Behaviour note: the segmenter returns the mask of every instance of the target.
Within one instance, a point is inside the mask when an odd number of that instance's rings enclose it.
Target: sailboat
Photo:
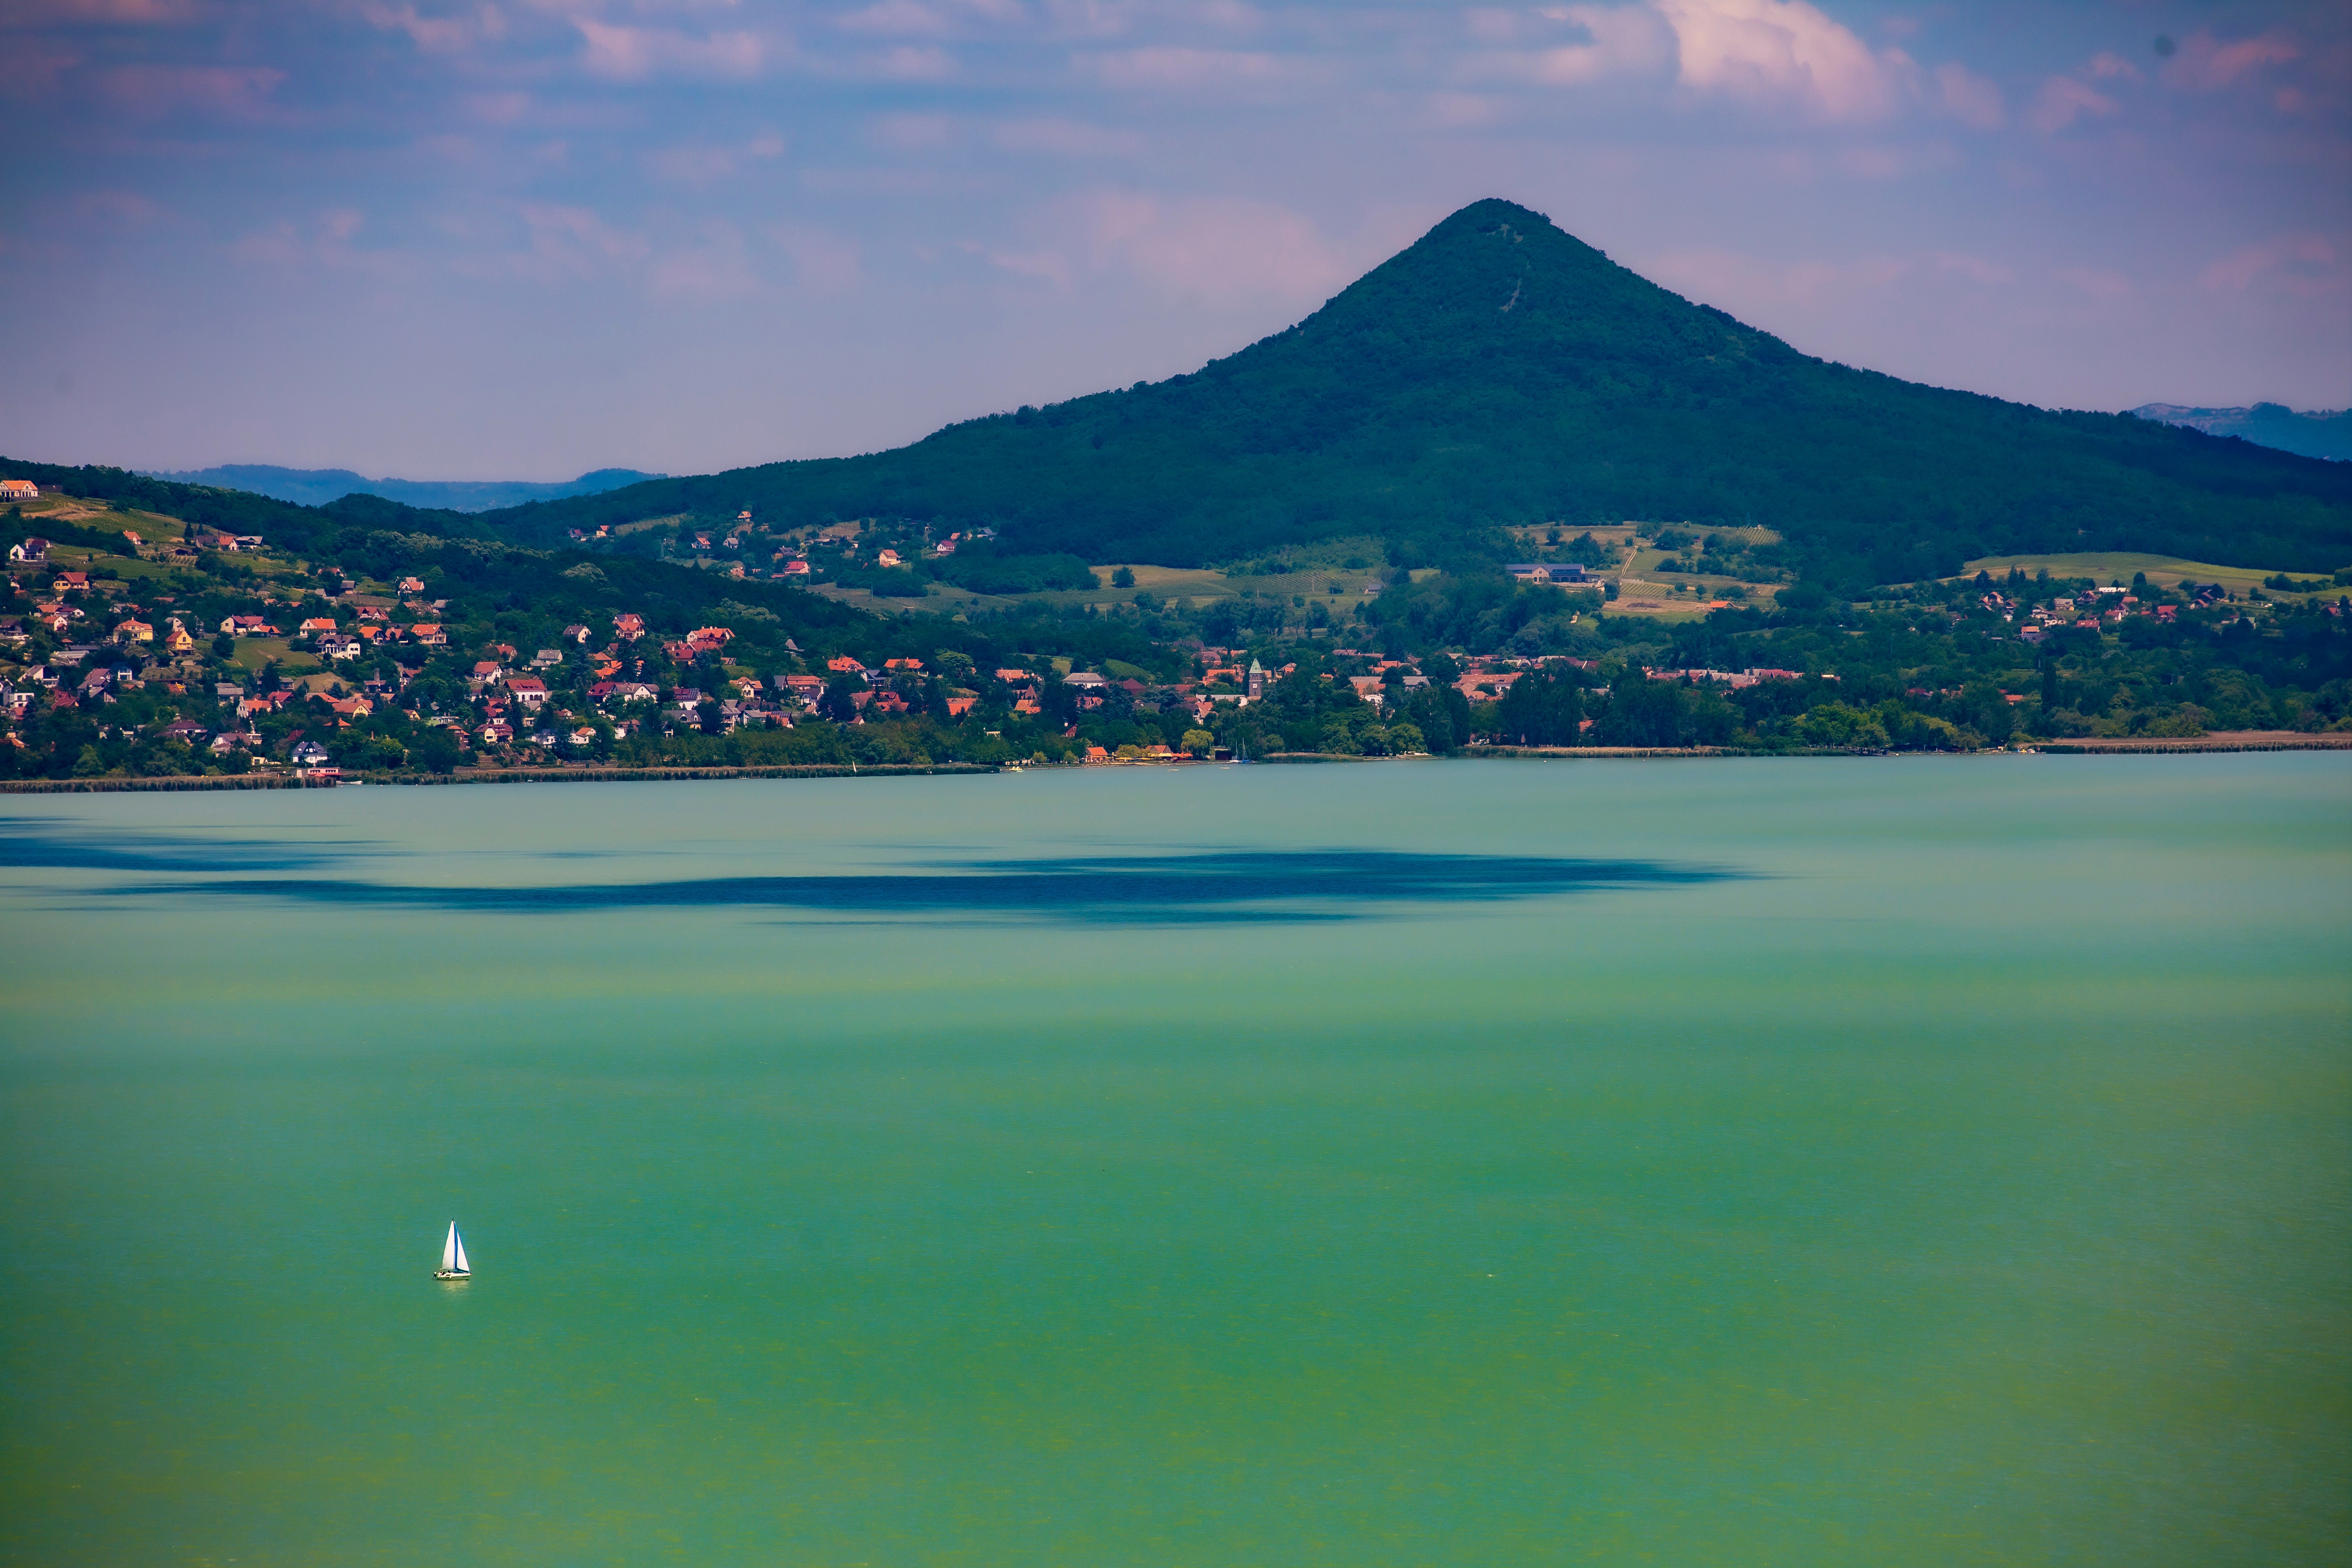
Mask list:
[[[465,1280],[470,1279],[470,1268],[464,1245],[456,1223],[453,1219],[445,1242],[440,1267],[434,1278],[442,1280]]]

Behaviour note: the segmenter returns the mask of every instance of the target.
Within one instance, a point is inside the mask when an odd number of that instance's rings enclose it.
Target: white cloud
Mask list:
[[[900,113],[877,117],[873,122],[872,132],[875,140],[884,145],[901,150],[925,150],[947,146],[952,138],[952,123],[947,115],[937,113]]]
[[[2116,112],[2118,107],[2116,101],[2072,78],[2058,76],[2045,81],[2027,118],[2035,129],[2045,134],[2055,134],[2065,130],[2083,115],[2102,116]]]
[[[102,80],[102,91],[125,112],[152,117],[184,110],[226,119],[258,120],[272,114],[271,97],[287,77],[284,71],[263,68],[131,66],[108,71]]]
[[[2229,88],[2267,66],[2289,62],[2301,57],[2303,49],[2284,33],[2274,28],[2254,37],[2224,42],[2201,29],[2181,43],[2178,54],[2161,74],[2166,84],[2193,91],[2209,92]]]
[[[1829,299],[1883,292],[1916,270],[1918,258],[1871,254],[1843,261],[1807,260],[1782,262],[1719,249],[1705,248],[1666,252],[1643,271],[1654,279],[1738,314],[1790,305],[1811,306]]]
[[[749,78],[757,74],[763,60],[763,46],[759,38],[747,31],[718,34],[698,38],[676,30],[614,26],[583,17],[575,17],[572,22],[585,41],[584,65],[592,74],[613,80],[635,81],[659,73],[729,78]]]
[[[592,208],[545,204],[527,204],[519,211],[529,233],[529,257],[517,258],[514,269],[530,276],[586,278],[643,261],[651,247],[644,237],[608,226]]]
[[[1324,299],[1348,280],[1349,269],[1306,217],[1272,204],[1233,198],[1164,199],[1137,193],[1106,192],[1082,198],[1077,205],[1078,226],[1094,267],[1127,271],[1173,295],[1223,306],[1266,298],[1302,302]]]
[[[2006,121],[2006,106],[2000,87],[1990,79],[1977,76],[1957,63],[1946,63],[1933,72],[1933,81],[1941,110],[1980,131],[1997,129]]]
[[[2136,285],[2127,276],[2113,268],[2071,268],[2059,270],[2054,275],[2059,280],[2079,290],[2096,303],[2127,297],[2135,291]]]
[[[828,292],[838,292],[854,287],[861,280],[861,247],[856,240],[825,228],[781,225],[769,226],[766,234],[794,264],[801,286]]]
[[[261,232],[249,235],[231,247],[232,258],[243,262],[284,268],[313,268],[353,273],[380,279],[414,278],[417,269],[410,259],[391,250],[361,250],[352,243],[364,225],[364,214],[351,206],[326,208],[307,221],[282,221]]]
[[[1271,54],[1174,47],[1154,47],[1080,56],[1076,63],[1115,89],[1142,88],[1174,90],[1271,83],[1285,73],[1283,66]]]
[[[944,49],[929,46],[898,46],[863,61],[863,68],[872,74],[894,80],[922,81],[940,80],[956,73],[956,61]]]
[[[1768,104],[1794,104],[1817,119],[1840,122],[1884,118],[1898,106],[1912,63],[1899,49],[1875,53],[1854,34],[1804,0],[1655,0],[1655,5],[1675,27],[1680,63],[1679,79],[1685,88]]]
[[[1937,252],[1931,259],[1940,271],[1957,273],[1980,285],[1990,286],[2007,285],[2015,281],[2016,273],[2011,268],[1964,253]]]
[[[699,187],[713,184],[738,171],[743,158],[772,159],[781,156],[785,149],[784,138],[771,130],[740,146],[688,144],[656,150],[645,155],[645,165],[658,177],[673,183]]]
[[[1526,10],[1480,9],[1465,14],[1471,37],[1484,44],[1511,47],[1472,56],[1465,64],[1472,75],[1529,81],[1550,87],[1583,87],[1617,75],[1659,73],[1673,61],[1675,31],[1659,11],[1647,5],[1611,6],[1578,4]]]
[[[1066,288],[1071,282],[1071,271],[1067,260],[1060,252],[1049,249],[1028,252],[1012,252],[987,247],[976,241],[961,241],[959,247],[967,253],[982,257],[992,266],[1015,275],[1033,279]]]
[[[940,10],[915,0],[876,0],[876,3],[840,17],[836,25],[848,31],[896,36],[940,36],[950,31],[953,24]]]
[[[504,37],[506,31],[505,18],[495,5],[484,5],[473,13],[452,16],[424,16],[413,3],[394,6],[371,0],[360,7],[363,18],[381,30],[404,32],[417,48],[435,53],[459,53]]]
[[[991,141],[1000,149],[1010,152],[1047,153],[1074,157],[1122,156],[1141,151],[1145,140],[1135,132],[1055,118],[1042,118],[1003,123],[991,132]]]
[[[654,299],[704,303],[740,298],[756,291],[759,284],[745,255],[740,231],[721,219],[704,224],[699,243],[666,252],[655,258],[646,269],[646,285]]]
[[[2348,273],[2338,266],[2339,252],[2336,245],[2321,235],[2305,233],[2281,237],[2242,248],[2205,268],[2199,277],[2200,287],[2213,292],[2243,294],[2259,282],[2308,298],[2344,291]]]

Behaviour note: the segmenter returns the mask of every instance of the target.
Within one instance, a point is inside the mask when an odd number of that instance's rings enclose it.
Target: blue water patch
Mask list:
[[[68,837],[59,830],[68,825],[44,818],[0,817],[0,869],[68,869],[103,871],[187,872],[282,871],[320,868],[349,858],[368,847],[355,842],[226,839],[194,835],[169,835],[69,825],[80,829],[80,836]]]
[[[763,876],[531,886],[407,885],[348,879],[244,878],[135,884],[108,890],[113,898],[196,896],[493,914],[533,914],[660,908],[735,908],[877,917],[987,917],[1118,924],[1328,921],[1360,918],[1408,904],[1490,903],[1636,887],[1713,882],[1737,875],[1722,868],[1648,861],[1319,850],[1041,858],[856,875]]]

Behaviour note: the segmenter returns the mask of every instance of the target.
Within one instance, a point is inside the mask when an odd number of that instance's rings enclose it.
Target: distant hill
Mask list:
[[[596,469],[568,482],[542,483],[521,481],[417,481],[395,479],[369,479],[347,469],[299,469],[266,465],[228,465],[197,470],[148,471],[154,477],[184,483],[243,490],[303,505],[320,506],[351,494],[371,494],[418,509],[478,512],[515,507],[532,501],[596,494],[666,476],[622,468]]]
[[[2298,412],[2278,404],[2264,402],[2247,407],[2191,407],[2154,402],[2128,411],[2133,416],[2200,430],[2215,437],[2233,437],[2254,444],[2314,458],[2341,461],[2352,460],[2352,410]]]
[[[2054,551],[2141,550],[2224,563],[2322,571],[2352,563],[2352,469],[2116,414],[2053,412],[1830,363],[1648,282],[1526,208],[1493,199],[1460,210],[1302,322],[1190,375],[955,425],[902,449],[662,480],[487,516],[484,521],[520,542],[554,544],[572,528],[683,512],[720,522],[745,507],[771,523],[887,514],[999,528],[1005,552],[1194,565],[1247,558],[1285,543],[1350,532],[1383,535],[1399,559],[1434,562],[1501,551],[1491,524],[1632,518],[1769,526],[1785,534],[1797,566],[1827,581],[1905,581],[1952,572],[1975,556]]]

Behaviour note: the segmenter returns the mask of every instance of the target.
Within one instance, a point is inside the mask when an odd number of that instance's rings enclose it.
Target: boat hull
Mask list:
[[[436,1270],[434,1277],[436,1280],[450,1281],[465,1281],[470,1279],[470,1271]]]

